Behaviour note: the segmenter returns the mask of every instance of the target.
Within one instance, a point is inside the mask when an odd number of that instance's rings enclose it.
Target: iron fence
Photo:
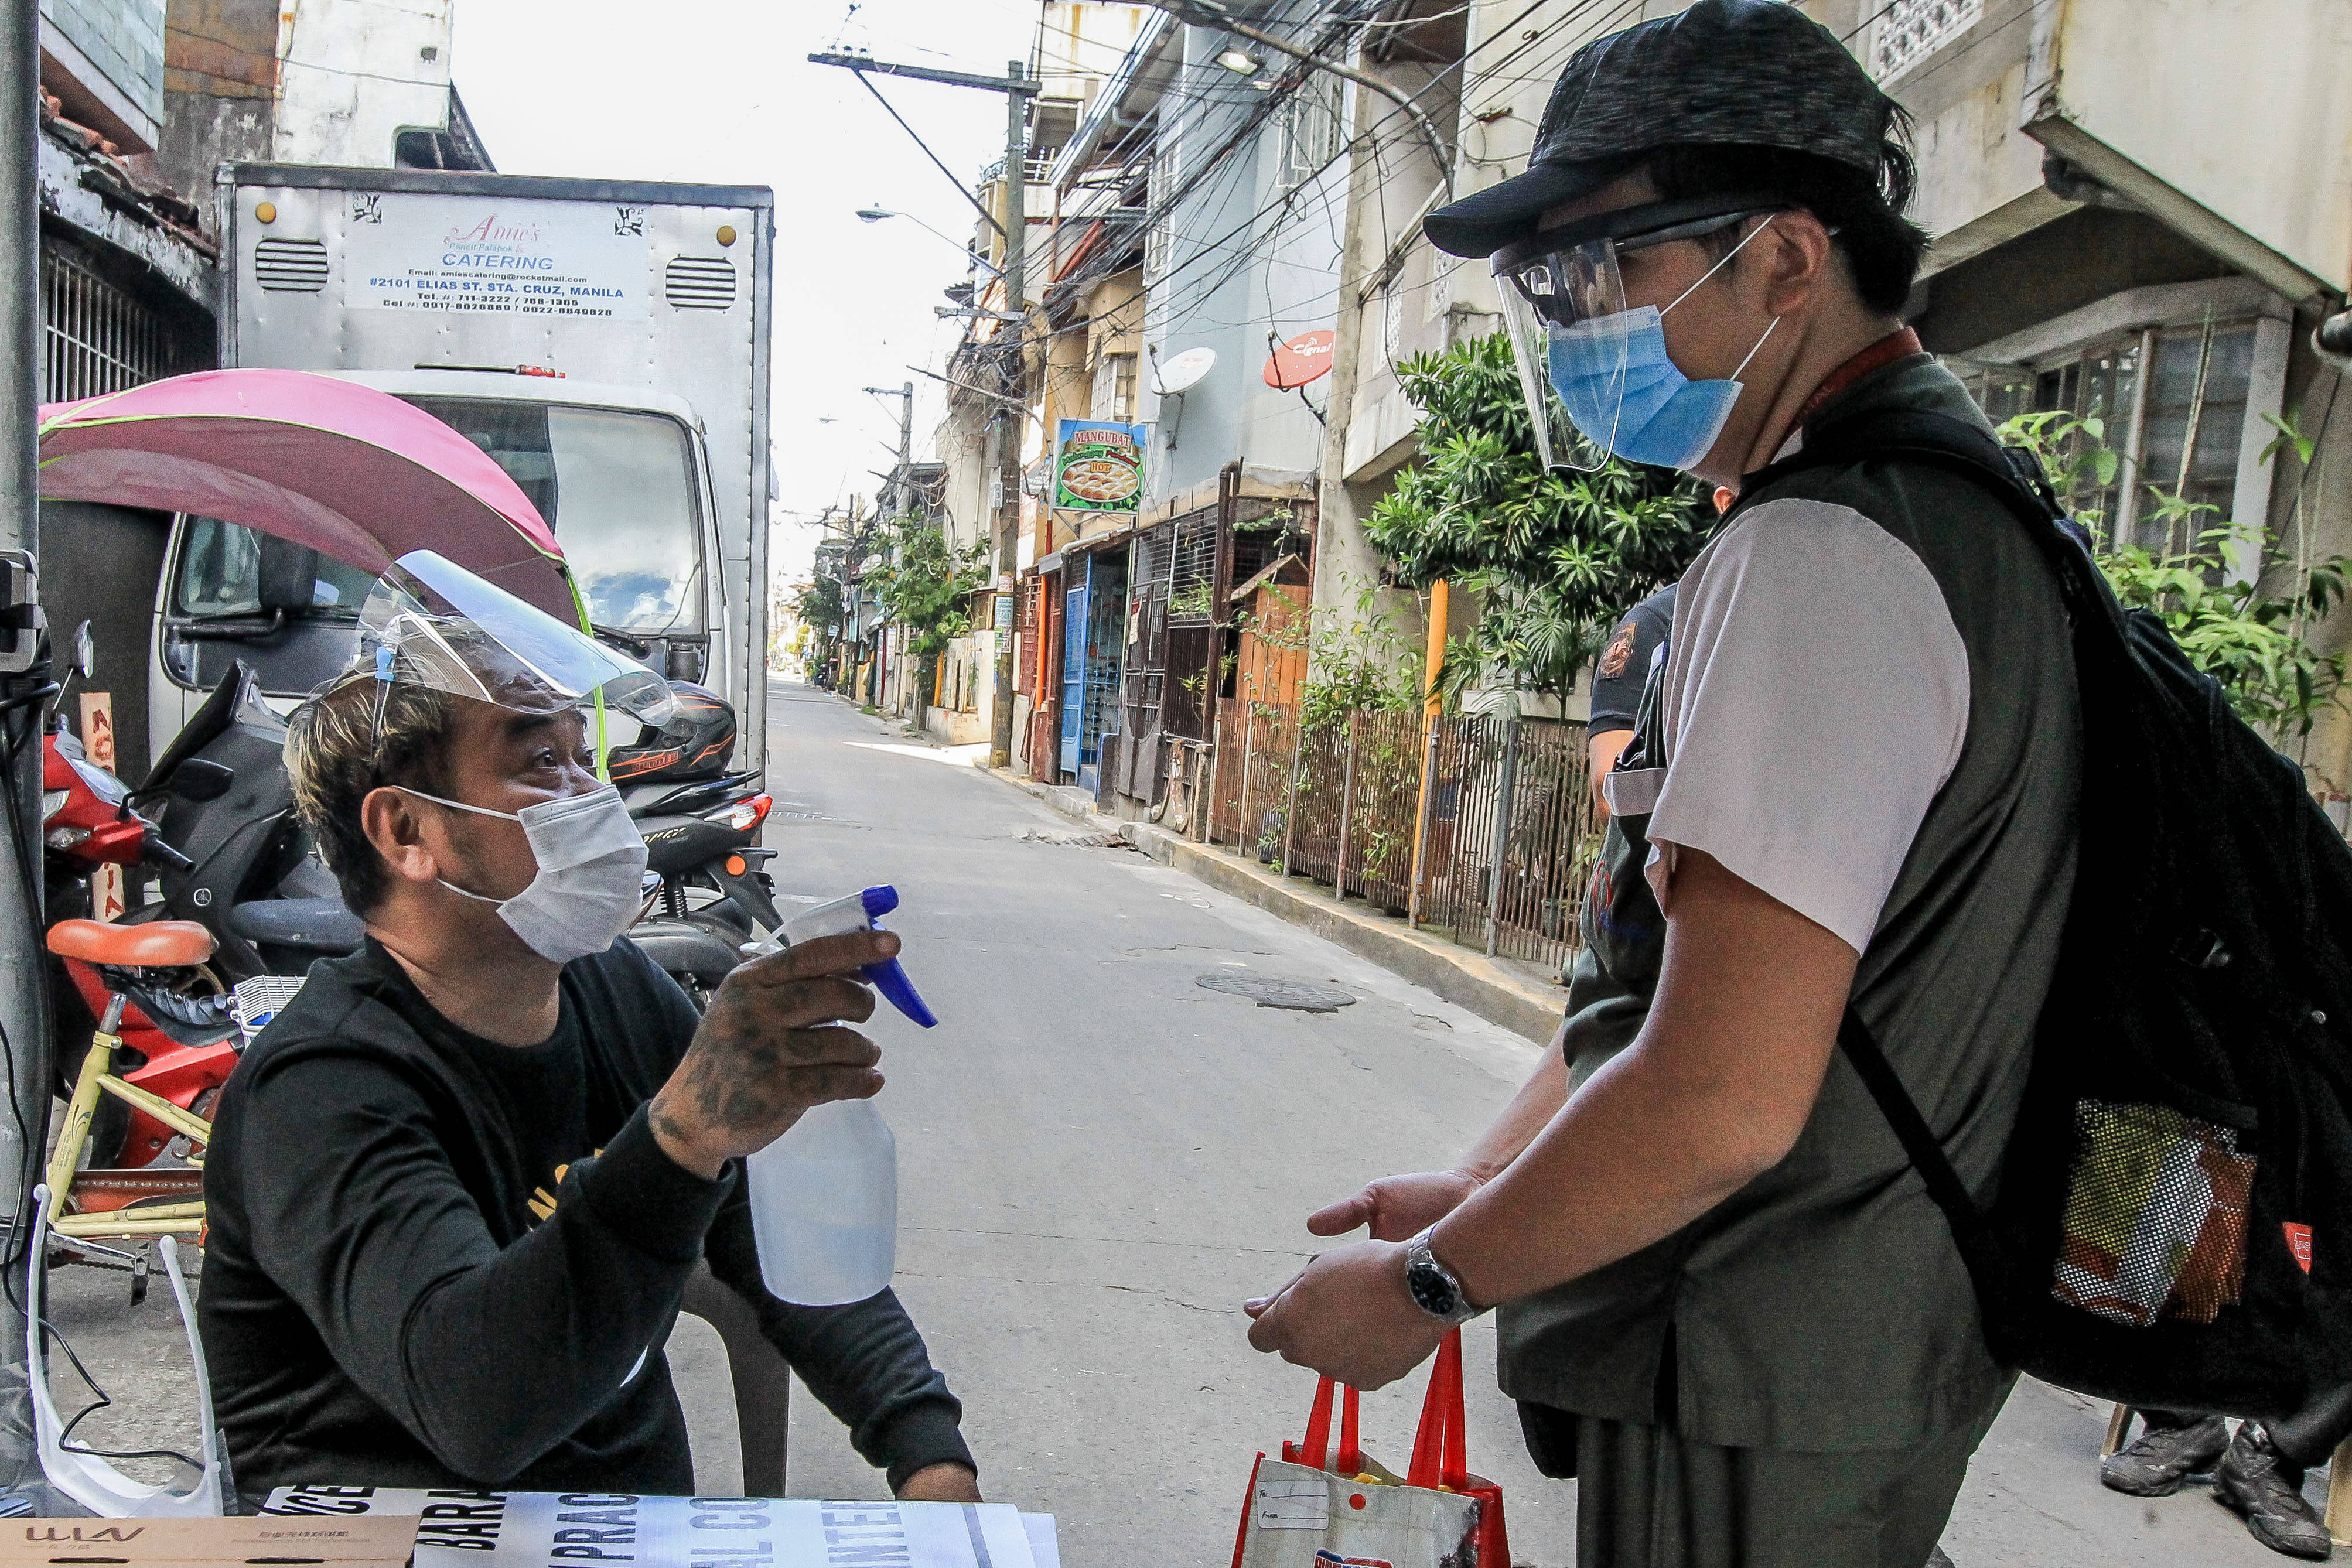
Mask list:
[[[1549,967],[1563,967],[1578,947],[1580,906],[1599,841],[1587,782],[1583,726],[1552,721],[1358,711],[1327,723],[1306,723],[1290,708],[1246,702],[1221,707],[1213,743],[1170,756],[1171,827],[1385,912],[1409,917],[1467,946]]]

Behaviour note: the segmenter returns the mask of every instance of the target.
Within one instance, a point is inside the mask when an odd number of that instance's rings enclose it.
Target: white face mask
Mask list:
[[[453,893],[497,905],[501,918],[536,954],[557,965],[607,950],[635,916],[642,904],[642,878],[647,858],[646,844],[617,789],[607,783],[592,791],[534,804],[514,813],[496,811],[402,787],[403,791],[454,810],[520,822],[539,868],[531,883],[516,896],[499,902],[438,878]]]

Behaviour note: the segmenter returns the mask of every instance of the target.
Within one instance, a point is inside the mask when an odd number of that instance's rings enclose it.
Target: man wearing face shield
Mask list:
[[[2069,898],[2080,755],[2070,641],[2053,575],[2023,528],[1990,491],[1938,467],[1893,456],[1775,475],[1774,461],[1846,421],[1888,410],[1928,410],[1988,432],[1983,416],[1899,319],[1925,242],[1901,214],[1911,187],[1900,114],[1832,36],[1780,0],[1705,0],[1580,49],[1550,98],[1528,172],[1433,214],[1426,229],[1440,249],[1491,257],[1546,461],[1573,470],[1614,455],[1681,467],[1740,493],[1720,532],[1685,576],[1628,747],[1605,782],[1612,812],[1559,1043],[1485,1137],[1453,1169],[1383,1179],[1309,1219],[1320,1235],[1370,1225],[1374,1239],[1327,1251],[1279,1293],[1251,1304],[1253,1343],[1367,1387],[1401,1376],[1459,1321],[1499,1306],[1500,1377],[1546,1474],[1578,1476],[1579,1564],[1924,1564],[1975,1449],[2013,1379],[1986,1349],[1969,1280],[1943,1218],[1836,1040],[1849,997],[1972,1190],[1985,1195],[2011,1127]]]
[[[852,1029],[874,1006],[856,971],[897,951],[881,931],[822,939],[744,965],[698,1016],[673,982],[620,935],[638,912],[646,849],[617,793],[593,773],[595,729],[608,714],[660,721],[670,693],[652,674],[428,551],[390,569],[362,609],[361,660],[293,716],[286,752],[299,810],[368,934],[362,952],[314,966],[301,990],[248,1050],[223,1092],[205,1176],[212,1225],[200,1318],[219,1416],[241,1490],[321,1483],[641,1493],[691,1492],[693,1469],[663,1350],[688,1274],[701,1260],[757,1310],[763,1330],[902,1498],[976,1500],[973,1461],[959,1432],[960,1408],[892,1291],[835,1309],[787,1306],[763,1291],[739,1166],[814,1104],[876,1092],[877,1051]]]

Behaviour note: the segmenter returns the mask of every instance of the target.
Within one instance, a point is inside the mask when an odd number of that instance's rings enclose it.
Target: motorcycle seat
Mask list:
[[[255,944],[290,947],[328,956],[343,956],[359,949],[364,936],[363,922],[337,897],[260,899],[239,904],[229,910],[226,925],[233,934]]]
[[[47,950],[64,957],[124,967],[177,967],[202,964],[213,956],[214,942],[211,933],[200,924],[185,921],[156,921],[135,925],[121,925],[86,919],[67,919],[57,922],[46,934]]]

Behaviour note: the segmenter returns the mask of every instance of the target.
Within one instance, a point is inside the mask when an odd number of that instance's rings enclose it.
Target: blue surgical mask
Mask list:
[[[1662,318],[1727,262],[1769,223],[1755,230],[1664,308],[1646,306],[1550,329],[1548,356],[1549,376],[1570,421],[1590,439],[1626,461],[1687,470],[1705,457],[1717,439],[1744,387],[1738,378],[1779,323],[1776,316],[1728,380],[1692,381],[1668,357]]]

